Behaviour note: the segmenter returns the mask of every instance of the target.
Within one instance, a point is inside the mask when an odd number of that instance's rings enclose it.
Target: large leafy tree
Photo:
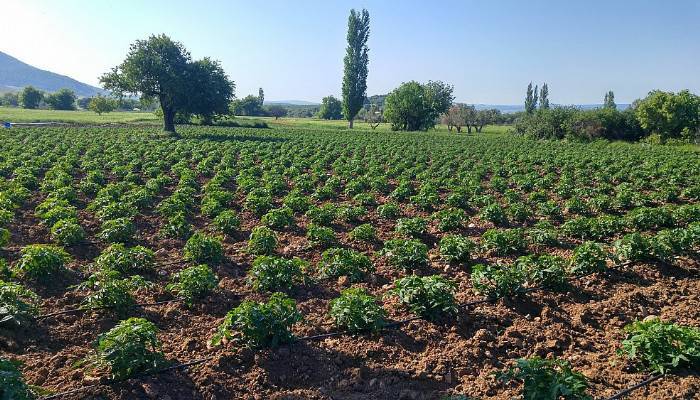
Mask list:
[[[231,103],[231,110],[234,115],[249,116],[262,116],[266,113],[262,106],[259,96],[249,95],[241,99],[236,100]]]
[[[453,99],[451,86],[439,81],[431,81],[426,84],[421,84],[415,81],[411,81],[402,84],[388,95],[385,101],[384,119],[390,123],[393,130],[405,130],[409,131],[424,130],[434,127],[440,115],[448,111]]]
[[[333,96],[328,96],[323,98],[318,114],[319,118],[323,119],[332,120],[338,120],[342,118],[342,106],[341,101]]]
[[[45,101],[49,108],[57,110],[76,110],[76,101],[77,97],[73,91],[66,88],[64,88],[52,93],[45,96]]]
[[[163,115],[165,131],[175,133],[175,117],[178,112],[184,114],[193,113],[208,118],[220,112],[219,105],[224,102],[228,103],[233,95],[233,82],[230,82],[218,64],[207,59],[192,63],[190,55],[181,43],[173,41],[165,34],[151,36],[145,40],[138,40],[132,44],[125,60],[110,72],[99,78],[105,88],[120,96],[126,93],[137,95],[146,100],[158,99]]]
[[[29,109],[34,109],[38,108],[43,98],[43,93],[39,90],[31,86],[26,86],[20,93],[18,99],[19,104],[22,108]]]
[[[700,127],[700,97],[686,90],[676,93],[656,90],[651,92],[643,99],[636,101],[634,105],[635,113],[641,127],[647,132],[660,135],[662,139],[675,138],[693,135]]]
[[[367,42],[369,35],[369,13],[364,9],[360,12],[353,10],[349,13],[347,39],[348,44],[344,61],[344,75],[342,85],[342,101],[343,113],[345,117],[349,122],[349,128],[353,128],[353,122],[358,113],[363,106],[366,95],[368,68],[368,51]]]

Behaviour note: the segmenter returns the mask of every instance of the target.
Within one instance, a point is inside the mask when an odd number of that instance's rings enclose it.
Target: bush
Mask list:
[[[530,244],[541,246],[556,246],[559,242],[556,230],[550,222],[542,220],[537,223],[531,228],[526,231],[526,235]]]
[[[311,200],[306,196],[300,193],[296,192],[292,192],[285,197],[283,201],[284,206],[291,209],[295,212],[303,213],[307,211],[311,205]]]
[[[700,367],[700,330],[696,328],[681,326],[671,323],[662,321],[658,318],[650,318],[643,321],[637,321],[625,327],[627,336],[618,352],[637,364],[649,372],[665,374],[674,370],[685,367],[694,368]]]
[[[213,221],[214,224],[218,230],[227,235],[232,235],[240,228],[241,222],[239,217],[235,211],[231,210],[224,210],[215,217]]]
[[[53,225],[50,232],[52,240],[53,240],[62,245],[67,246],[75,245],[81,243],[85,238],[85,232],[79,224],[72,220],[60,220]]]
[[[35,293],[19,284],[0,280],[0,326],[23,326],[29,323],[38,313],[38,304],[39,298]]]
[[[453,208],[449,209],[445,209],[437,212],[432,216],[438,220],[438,227],[442,232],[453,231],[459,229],[463,226],[463,222],[467,220],[467,216],[465,211],[461,209],[457,208]]]
[[[64,271],[65,263],[69,260],[69,256],[62,248],[51,245],[34,244],[23,247],[21,251],[21,257],[14,267],[14,271],[19,275],[34,280],[47,281],[54,276]]]
[[[192,232],[192,228],[191,224],[187,220],[185,215],[183,212],[179,212],[174,215],[168,217],[166,222],[161,229],[160,233],[165,237],[170,238],[184,239],[189,237]]]
[[[117,271],[122,274],[129,275],[140,272],[146,272],[154,269],[155,255],[153,251],[142,246],[137,246],[128,248],[124,245],[119,243],[110,246],[102,252],[95,261],[95,265],[99,268]]]
[[[150,286],[143,278],[137,275],[126,278],[122,278],[120,273],[114,270],[101,270],[92,275],[84,282],[78,286],[79,289],[90,290],[90,292],[84,299],[81,307],[86,309],[103,308],[109,308],[114,310],[115,314],[122,317],[126,315],[130,308],[136,304],[133,294],[139,290]]]
[[[379,332],[385,325],[386,312],[377,302],[375,298],[367,293],[364,289],[358,288],[350,288],[342,291],[340,297],[336,298],[331,301],[329,314],[334,320],[337,327],[341,329],[345,329],[352,333],[365,332]]]
[[[140,373],[145,373],[159,369],[165,364],[164,357],[160,350],[161,345],[157,337],[158,329],[154,324],[142,318],[130,318],[120,322],[112,329],[98,337],[96,344],[95,353],[87,358],[93,368],[109,367],[113,379],[122,380]]]
[[[324,248],[330,247],[336,244],[336,239],[334,231],[331,228],[318,226],[314,225],[310,225],[307,231],[306,237],[312,245],[317,246]]]
[[[475,291],[492,299],[516,296],[523,293],[525,284],[527,277],[521,268],[516,264],[498,266],[478,264],[472,268],[471,279],[472,285]]]
[[[440,240],[439,245],[440,254],[443,259],[449,262],[467,262],[470,258],[471,253],[477,246],[469,239],[463,236],[457,235],[446,235]]]
[[[349,233],[349,237],[354,240],[368,242],[373,242],[377,240],[377,232],[375,228],[370,224],[363,224],[356,227]]]
[[[186,268],[178,272],[171,277],[171,282],[166,287],[166,289],[172,291],[179,297],[185,299],[185,302],[190,305],[193,304],[194,300],[203,298],[218,286],[218,278],[208,265],[202,264],[203,265],[191,266]]]
[[[332,248],[323,252],[318,267],[319,275],[323,278],[334,278],[342,276],[347,276],[351,282],[356,282],[361,280],[364,274],[373,272],[373,265],[369,258],[363,254],[354,250],[338,248]]]
[[[344,207],[340,207],[337,209],[336,218],[341,221],[349,223],[355,223],[361,221],[362,217],[368,213],[367,209],[361,206],[348,206]]]
[[[482,246],[485,250],[493,253],[494,255],[501,256],[516,254],[521,253],[525,250],[527,246],[522,229],[508,229],[504,230],[498,229],[488,229],[482,236]]]
[[[616,255],[620,260],[635,261],[643,261],[652,258],[652,253],[651,244],[648,238],[636,232],[624,236],[615,242],[614,246]]]
[[[282,208],[274,209],[270,211],[262,217],[261,222],[265,225],[273,229],[278,230],[282,230],[286,228],[292,227],[294,224],[294,217],[292,209],[285,207]]]
[[[586,242],[574,249],[573,255],[570,261],[569,270],[572,275],[580,276],[604,271],[608,267],[606,262],[608,255],[602,245],[594,242]]]
[[[533,285],[538,286],[542,286],[549,289],[560,289],[567,286],[566,260],[558,256],[546,255],[535,256],[534,255],[519,257],[516,261],[517,267],[522,270],[528,282]]]
[[[248,281],[255,291],[265,291],[291,290],[294,284],[303,279],[303,271],[308,270],[308,263],[298,258],[289,259],[273,256],[258,256],[254,261],[252,267],[248,272]]]
[[[322,206],[313,206],[309,208],[305,215],[313,224],[325,226],[331,225],[335,219],[337,215],[337,207],[330,203],[328,203]]]
[[[98,235],[99,238],[107,242],[116,243],[123,243],[131,240],[136,232],[136,228],[133,222],[130,218],[116,218],[118,219],[108,220],[103,222],[100,233]]]
[[[451,281],[439,275],[423,276],[410,275],[395,281],[394,286],[388,293],[397,296],[400,302],[405,305],[414,313],[424,318],[431,320],[435,320],[442,316],[456,313],[457,309],[456,302],[454,296],[456,289],[456,285]]]
[[[426,233],[427,224],[424,218],[418,217],[413,218],[403,218],[398,220],[396,227],[396,232],[405,236],[410,237],[416,238],[421,236]]]
[[[377,213],[381,218],[391,220],[395,219],[401,215],[401,211],[398,205],[394,203],[388,203],[377,207]]]
[[[263,226],[258,226],[253,229],[249,238],[247,249],[249,253],[256,255],[269,255],[273,253],[277,245],[277,238],[274,232],[270,228]]]
[[[382,251],[382,255],[386,257],[389,263],[394,266],[408,270],[420,268],[428,264],[427,246],[419,240],[411,239],[407,240],[403,239],[394,239],[386,242]]]
[[[507,217],[505,212],[501,206],[497,203],[492,203],[483,208],[479,216],[483,220],[491,222],[495,225],[503,225],[507,223]]]
[[[24,382],[23,375],[19,369],[21,365],[20,361],[10,360],[3,357],[0,360],[0,398],[10,400],[35,400],[37,397],[32,388]]]
[[[524,382],[522,395],[525,400],[556,400],[560,399],[575,400],[589,400],[593,398],[586,394],[588,386],[587,378],[582,374],[572,370],[568,361],[557,359],[542,359],[537,357],[526,359],[518,359],[514,366],[499,375],[499,380],[507,382],[514,380],[520,380]]]
[[[294,324],[302,320],[302,316],[296,309],[296,302],[282,293],[274,293],[266,303],[259,303],[248,300],[243,302],[227,314],[211,341],[216,347],[226,341],[230,341],[237,345],[242,345],[256,348],[263,347],[275,347],[281,344],[293,342],[294,337],[290,329]]]
[[[184,259],[195,262],[199,264],[217,264],[223,260],[224,256],[222,243],[219,238],[209,236],[200,232],[196,232],[189,238],[184,247]]]

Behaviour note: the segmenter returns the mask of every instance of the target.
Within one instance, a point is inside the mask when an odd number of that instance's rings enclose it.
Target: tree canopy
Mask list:
[[[44,100],[49,107],[49,108],[57,110],[76,110],[76,101],[77,97],[73,91],[67,88],[63,88],[53,93],[49,94],[44,97]]]
[[[686,90],[676,93],[656,90],[651,92],[643,99],[636,101],[633,107],[640,125],[646,132],[660,135],[663,141],[669,138],[679,138],[684,137],[688,138],[700,129],[700,97]]]
[[[26,86],[19,94],[18,98],[18,102],[21,107],[27,109],[34,109],[38,108],[43,98],[43,92],[37,89],[32,86]]]
[[[453,100],[453,87],[440,81],[430,81],[426,84],[422,84],[415,81],[411,81],[402,84],[388,95],[385,101],[384,119],[391,124],[392,130],[405,130],[409,131],[424,130],[434,127],[440,115],[447,112]]]
[[[322,102],[318,113],[318,117],[322,119],[333,120],[338,120],[342,118],[342,106],[341,101],[333,96],[327,96],[322,99]]]

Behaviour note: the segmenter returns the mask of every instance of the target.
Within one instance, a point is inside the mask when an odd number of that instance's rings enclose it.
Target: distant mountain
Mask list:
[[[290,105],[309,106],[313,106],[320,105],[320,103],[306,101],[300,100],[274,100],[272,101],[265,101],[265,104],[269,104]]]
[[[0,52],[0,91],[18,91],[27,86],[33,86],[41,90],[49,92],[53,92],[63,88],[67,88],[72,90],[80,97],[88,97],[93,96],[99,93],[105,93],[103,89],[98,88],[78,81],[69,77],[40,69],[27,64],[5,53]]]

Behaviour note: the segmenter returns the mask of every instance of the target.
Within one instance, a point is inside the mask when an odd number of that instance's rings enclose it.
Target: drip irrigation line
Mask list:
[[[84,312],[114,308],[114,306],[102,306],[100,307],[84,308],[80,308],[70,309],[42,315],[36,317],[37,320],[43,319],[56,316],[61,315]],[[144,303],[137,303],[132,305],[132,307],[138,307],[153,306],[176,302],[180,302],[185,300],[182,298],[177,298],[175,299],[165,300],[161,301]]]
[[[629,394],[635,390],[643,387],[649,385],[649,384],[658,380],[666,375],[660,374],[656,374],[658,375],[653,375],[642,381],[636,384],[622,390],[618,392],[614,395],[610,397],[605,398],[602,400],[617,400],[621,399]]]

